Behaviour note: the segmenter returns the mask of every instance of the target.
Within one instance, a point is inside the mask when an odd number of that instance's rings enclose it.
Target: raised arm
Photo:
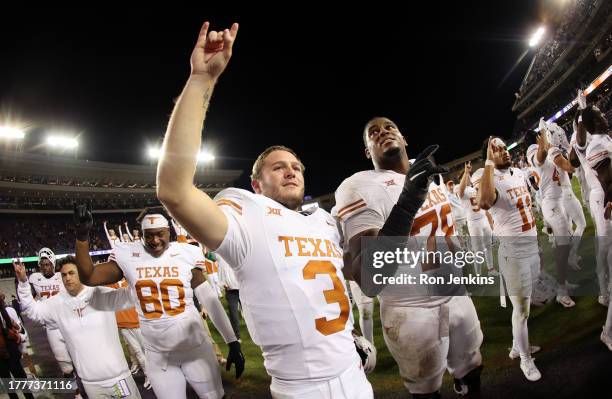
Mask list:
[[[585,149],[587,137],[586,136],[587,131],[582,122],[581,113],[580,111],[586,108],[587,106],[586,98],[581,90],[579,90],[577,98],[578,110],[574,118],[573,125],[574,130],[576,133],[576,143],[579,149]]]
[[[89,233],[93,225],[93,219],[89,205],[78,205],[74,203],[74,218],[76,239],[75,248],[77,264],[80,279],[83,284],[90,286],[106,285],[117,282],[123,278],[123,273],[116,262],[111,260],[105,263],[98,264],[94,267],[93,262],[89,254]]]
[[[167,130],[158,164],[157,175],[157,196],[175,219],[198,241],[213,249],[218,248],[226,234],[228,225],[226,217],[209,196],[195,187],[193,183],[196,167],[197,157],[201,144],[201,134],[206,113],[214,87],[219,77],[226,67],[232,53],[232,47],[238,31],[238,24],[233,24],[231,28],[220,31],[208,31],[210,23],[204,22],[191,56],[191,74],[174,108]]]
[[[550,147],[547,136],[546,132],[543,128],[538,135],[537,138],[538,150],[537,148],[536,159],[538,165],[542,165],[545,161],[548,154],[548,151]]]
[[[114,244],[111,239],[110,235],[108,231],[107,224],[107,220],[103,221],[103,227],[108,241],[111,247],[112,248]]]
[[[479,207],[485,210],[489,209],[497,202],[497,192],[494,183],[494,169],[492,144],[492,140],[489,139],[487,150],[487,158],[482,176],[480,180],[480,187],[478,188],[479,198],[478,196]]]
[[[554,158],[553,162],[555,166],[564,171],[568,173],[574,173],[575,169],[570,162],[564,155],[560,154]]]
[[[134,306],[128,287],[120,288],[101,287],[96,289],[92,301],[92,306],[98,310],[117,311],[128,309]]]
[[[130,240],[131,241],[132,241],[133,243],[134,239],[131,233],[130,234],[130,230],[128,226],[128,222],[126,222],[128,221],[124,222],[124,225],[126,229],[126,233],[128,236]]]
[[[123,238],[123,233],[121,227],[120,223],[119,225],[118,223],[118,233],[119,231],[118,237],[120,242],[125,242]]]
[[[30,319],[40,324],[52,322],[51,315],[48,302],[37,301],[33,299],[31,288],[26,275],[25,267],[21,261],[13,262],[16,277],[19,281],[17,291],[21,305],[22,312]]]
[[[463,199],[464,194],[465,190],[466,187],[471,184],[470,174],[472,169],[471,165],[471,161],[469,161],[465,163],[464,168],[464,173],[459,184],[458,193],[460,199]]]

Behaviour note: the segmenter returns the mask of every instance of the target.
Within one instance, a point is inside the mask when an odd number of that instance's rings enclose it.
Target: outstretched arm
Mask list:
[[[191,74],[176,104],[169,122],[161,153],[157,171],[157,196],[175,219],[198,241],[213,249],[218,248],[226,234],[228,225],[226,217],[209,196],[195,187],[193,183],[205,116],[214,87],[219,77],[226,67],[232,54],[232,49],[238,30],[238,24],[233,24],[231,28],[218,32],[209,30],[209,22],[204,22],[191,57]]]
[[[110,261],[96,265],[95,268],[89,253],[89,232],[93,224],[93,219],[89,205],[78,205],[74,203],[74,218],[76,239],[75,248],[75,255],[77,262],[77,268],[79,273],[79,277],[82,283],[91,286],[106,285],[117,282],[123,278],[123,273],[116,262]]]
[[[110,235],[108,231],[107,225],[107,221],[104,221],[103,224],[104,230],[108,241],[111,247],[111,249],[114,245],[113,241],[111,239]]]
[[[128,236],[131,242],[132,241],[133,243],[134,239],[134,238],[130,232],[130,230],[128,226],[128,222],[125,222],[124,225],[126,229],[126,233]]]
[[[494,183],[494,170],[495,168],[492,160],[493,158],[492,140],[489,139],[487,154],[487,160],[486,160],[483,174],[480,180],[480,187],[478,188],[479,198],[478,196],[479,207],[485,210],[489,209],[497,202],[497,192]]]
[[[471,183],[470,175],[471,171],[471,161],[469,161],[465,163],[464,168],[464,173],[461,179],[458,190],[458,194],[460,199],[463,199],[463,197],[465,190],[466,186],[470,185]]]
[[[548,154],[548,151],[550,147],[550,143],[548,142],[547,135],[545,130],[541,130],[539,135],[537,136],[538,150],[537,148],[536,159],[538,165],[542,165],[545,161]]]
[[[49,304],[46,302],[34,300],[28,279],[25,271],[25,267],[21,261],[14,262],[13,263],[16,276],[19,282],[17,291],[21,305],[22,311],[29,319],[41,324],[43,324],[51,322],[51,312],[49,308]]]
[[[560,154],[555,157],[555,158],[553,162],[558,168],[568,173],[574,173],[575,169],[570,162],[564,155]]]

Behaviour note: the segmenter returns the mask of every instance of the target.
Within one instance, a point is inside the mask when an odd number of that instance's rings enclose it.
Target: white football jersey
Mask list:
[[[512,243],[514,254],[520,256],[538,253],[537,237],[536,226],[536,221],[531,208],[531,198],[526,177],[520,169],[514,168],[509,168],[505,170],[494,169],[494,182],[497,198],[495,204],[488,210],[494,221],[494,234],[502,242]],[[479,185],[485,169],[481,168],[476,171],[473,176],[473,185]],[[522,237],[525,239],[516,239]]]
[[[467,216],[467,220],[471,222],[478,221],[482,219],[486,216],[485,212],[479,207],[478,200],[478,193],[476,189],[470,186],[466,186],[465,188],[463,197],[461,199],[465,212]]]
[[[344,180],[335,193],[336,205],[332,210],[332,215],[338,219],[342,226],[344,235],[347,240],[364,231],[371,229],[381,229],[389,216],[393,207],[396,203],[403,188],[406,175],[388,170],[369,170],[359,172]],[[410,236],[435,237],[455,236],[451,205],[448,200],[445,188],[431,183],[427,197],[415,217]],[[447,296],[426,296],[406,295],[400,297],[396,295],[387,295],[383,289],[379,297],[381,305],[396,306],[432,307],[448,301],[453,297]],[[437,266],[431,265],[417,264],[416,269],[420,272],[425,272]],[[427,245],[436,244],[435,240]],[[427,247],[432,251],[437,249]],[[447,249],[437,248],[442,251]]]
[[[60,293],[64,288],[60,272],[56,272],[52,277],[46,278],[43,274],[39,272],[35,272],[30,275],[29,279],[29,283],[33,285],[36,293],[36,300],[44,301],[45,300]]]
[[[122,242],[119,238],[118,236],[113,236],[115,237],[110,237],[108,238],[111,249],[114,249],[117,244]]]
[[[596,176],[598,174],[595,170],[596,166],[604,160],[612,158],[612,138],[606,134],[598,134],[596,135],[591,135],[591,139],[587,147],[586,152],[586,158],[588,165],[593,171]]]
[[[446,192],[449,202],[451,205],[453,215],[455,220],[462,219],[466,219],[466,213],[464,209],[463,204],[457,193],[457,187],[456,185],[453,193],[449,193],[447,188]]]
[[[585,150],[580,150],[577,144],[576,136],[576,132],[574,132],[571,138],[570,143],[574,150],[582,166],[583,171],[585,179],[590,190],[600,190],[601,186],[595,173],[589,165],[587,158],[586,151],[592,139],[592,135],[587,132],[586,135],[586,145]]]
[[[171,242],[165,252],[159,257],[154,257],[148,253],[141,242],[118,243],[109,257],[109,261],[115,261],[121,269],[129,285],[139,318],[146,348],[157,352],[182,351],[189,350],[201,344],[205,338],[201,319],[193,301],[193,291],[191,287],[192,269],[203,265],[203,255],[199,247],[183,243]]]
[[[540,176],[540,181],[539,188],[543,199],[556,199],[561,198],[563,191],[561,187],[560,173],[554,163],[554,159],[558,156],[562,154],[560,149],[556,147],[551,147],[548,152],[545,160],[540,166],[537,162],[536,155],[538,148],[538,144],[531,144],[527,151],[527,159],[530,165],[537,170]]]
[[[240,288],[240,295],[245,320],[253,341],[261,347],[267,372],[273,377],[290,380],[328,379],[337,376],[353,364],[357,356],[352,335],[353,319],[343,272],[343,255],[340,244],[340,236],[335,220],[323,209],[317,208],[308,213],[302,213],[291,210],[270,198],[239,189],[231,188],[219,192],[215,200],[227,217],[229,230],[216,252],[234,269]]]
[[[571,191],[571,181],[568,172],[567,172],[563,170],[559,170],[559,180],[563,191],[570,189]]]

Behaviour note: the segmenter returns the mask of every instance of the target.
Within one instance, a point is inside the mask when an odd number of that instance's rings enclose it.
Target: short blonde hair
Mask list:
[[[263,167],[265,160],[269,154],[275,151],[285,151],[290,153],[295,156],[299,163],[303,174],[305,170],[305,166],[295,152],[291,149],[285,146],[279,145],[274,145],[267,148],[259,155],[254,164],[252,168],[251,179],[253,180],[257,180],[261,178],[261,171]]]

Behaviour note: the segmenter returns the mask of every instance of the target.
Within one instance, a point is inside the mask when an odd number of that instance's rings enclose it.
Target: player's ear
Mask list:
[[[255,179],[254,178],[251,182],[251,185],[254,192],[258,194],[262,194],[260,193],[262,192],[260,182]]]
[[[401,133],[400,135],[402,144],[407,147],[408,144],[407,143],[405,138]]]
[[[364,150],[365,150],[365,155],[367,159],[371,159],[372,158],[369,148],[366,147]]]

